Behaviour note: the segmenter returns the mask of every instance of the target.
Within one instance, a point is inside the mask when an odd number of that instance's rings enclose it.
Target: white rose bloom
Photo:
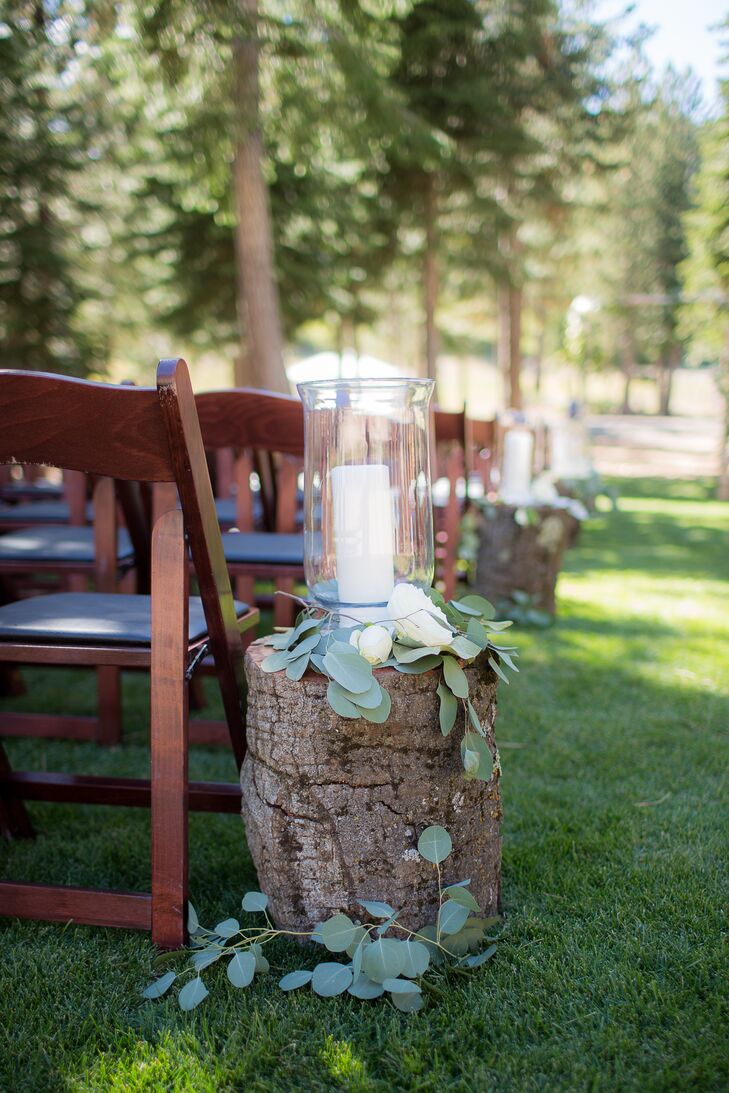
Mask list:
[[[454,633],[448,626],[445,614],[419,587],[406,583],[397,584],[388,603],[388,610],[397,634],[402,637],[407,637],[425,646],[438,647],[450,644]]]
[[[387,660],[392,650],[392,640],[390,632],[385,626],[379,625],[367,626],[364,630],[355,630],[350,636],[350,644],[356,647],[362,657],[374,666]]]

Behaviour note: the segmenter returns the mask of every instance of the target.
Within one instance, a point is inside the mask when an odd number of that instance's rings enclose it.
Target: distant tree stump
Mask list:
[[[500,836],[501,809],[498,770],[488,783],[465,779],[460,754],[462,720],[445,739],[439,729],[438,670],[417,676],[384,669],[378,673],[392,700],[391,715],[383,725],[338,717],[326,702],[327,679],[310,671],[299,683],[260,670],[260,662],[271,650],[255,642],[245,655],[248,684],[248,752],[241,772],[242,806],[248,841],[261,889],[269,898],[272,915],[280,928],[307,929],[340,910],[360,919],[364,914],[357,899],[379,899],[406,910],[401,919],[411,929],[435,920],[438,902],[435,868],[419,857],[415,847],[422,830],[433,823],[443,825],[452,836],[454,849],[442,867],[445,883],[471,878],[471,890],[485,913],[495,914],[499,902],[501,847]],[[495,757],[496,676],[486,663],[466,668],[472,699]]]
[[[477,515],[476,526],[479,541],[473,585],[475,591],[493,602],[513,600],[514,592],[523,592],[531,598],[534,606],[551,614],[556,614],[556,584],[562,565],[568,538],[567,512],[547,506],[537,508],[538,522],[521,526],[514,518],[517,510],[514,506],[499,504]]]

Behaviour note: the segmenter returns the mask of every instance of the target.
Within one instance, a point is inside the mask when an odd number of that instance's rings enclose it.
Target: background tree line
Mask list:
[[[5,2],[0,27],[0,334],[4,366],[103,374],[113,358],[147,361],[150,332],[166,330],[193,352],[211,348],[233,361],[235,382],[285,390],[284,347],[304,345],[312,322],[323,323],[332,346],[356,346],[358,333],[378,323],[395,332],[403,324],[418,325],[420,369],[434,377],[440,351],[493,355],[503,372],[506,403],[521,406],[524,352],[535,361],[538,387],[542,363],[557,352],[583,369],[619,368],[624,376],[623,410],[630,409],[631,384],[640,364],[656,365],[662,411],[669,411],[672,373],[685,356],[727,363],[727,184],[727,82],[722,85],[723,114],[707,120],[693,76],[651,73],[640,36],[591,17],[588,3],[564,5],[555,0],[202,0]],[[575,297],[587,302],[580,313],[569,310]]]

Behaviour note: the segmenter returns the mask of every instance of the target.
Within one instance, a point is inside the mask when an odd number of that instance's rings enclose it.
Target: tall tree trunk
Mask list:
[[[498,328],[497,337],[497,366],[502,379],[505,405],[509,404],[510,394],[510,351],[511,329],[510,298],[510,285],[505,281],[498,283],[497,293]]]
[[[719,381],[719,387],[724,399],[724,415],[718,453],[719,457],[717,492],[717,499],[729,502],[729,327],[728,327],[724,350],[719,363],[720,376]]]
[[[674,373],[681,360],[682,352],[680,344],[673,344],[662,359],[659,377],[659,415],[669,416],[671,412],[670,406]]]
[[[512,285],[509,294],[509,384],[510,406],[518,410],[522,409],[521,376],[521,329],[522,301],[523,295],[521,287]]]
[[[426,174],[425,202],[425,221],[426,235],[423,276],[424,282],[425,334],[425,354],[426,376],[437,382],[438,334],[436,324],[436,311],[438,299],[437,238],[437,199],[434,176],[430,173]]]
[[[538,299],[536,307],[537,331],[536,360],[535,383],[535,392],[538,396],[541,392],[543,366],[543,362],[546,340],[546,304],[543,293],[540,293]]]
[[[622,367],[624,375],[624,384],[621,414],[631,414],[630,394],[632,381],[634,377],[636,364],[634,343],[632,333],[626,325],[623,332],[621,340]]]
[[[239,11],[247,23],[245,35],[237,41],[234,54],[236,123],[238,127],[233,168],[233,180],[236,217],[235,240],[237,271],[237,309],[243,349],[236,363],[236,382],[270,390],[289,392],[283,361],[283,341],[273,261],[273,237],[268,195],[262,168],[263,145],[259,124],[258,52],[256,23],[257,15],[257,0],[239,0]]]

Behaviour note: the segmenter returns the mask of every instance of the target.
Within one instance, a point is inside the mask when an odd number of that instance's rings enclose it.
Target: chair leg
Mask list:
[[[203,680],[199,675],[193,675],[189,682],[188,688],[189,692],[189,704],[191,709],[200,710],[205,708],[206,702]]]
[[[121,673],[119,669],[113,666],[102,666],[96,668],[97,683],[99,728],[98,735],[98,743],[104,746],[113,746],[122,743],[122,709],[121,686]]]
[[[0,786],[0,834],[6,838],[34,838],[35,832],[32,823],[22,800],[5,797]],[[0,779],[11,772],[11,767],[6,752],[0,743]]]
[[[172,510],[162,516],[154,529],[152,558],[151,734],[152,916],[152,941],[162,949],[177,949],[185,943],[188,873],[188,689],[185,678],[187,655],[189,577],[187,552],[183,536],[183,518],[180,510]]]
[[[255,586],[254,578],[245,576],[238,576],[234,578],[234,589],[235,597],[249,606],[254,606]]]

